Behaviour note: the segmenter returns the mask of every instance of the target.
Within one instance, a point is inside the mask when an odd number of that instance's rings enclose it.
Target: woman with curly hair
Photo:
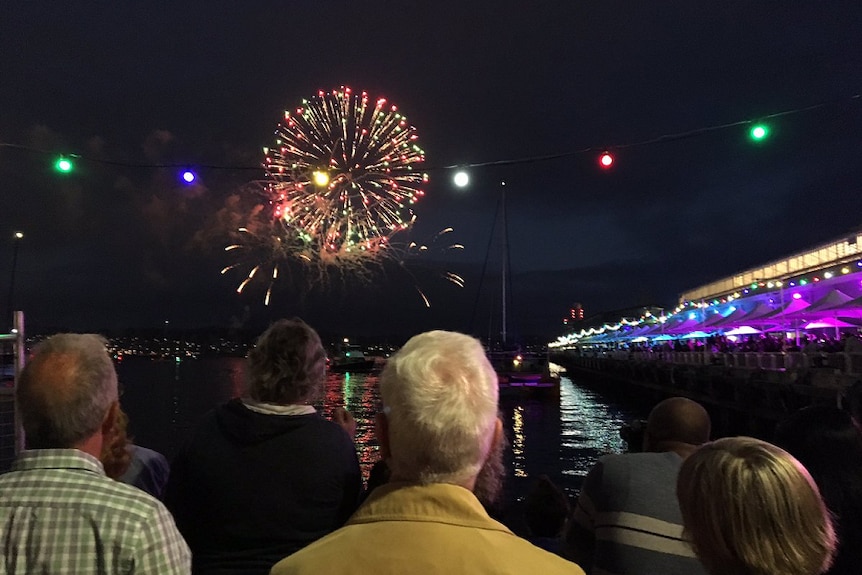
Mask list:
[[[103,444],[100,460],[108,477],[138,488],[161,500],[169,473],[169,465],[164,455],[151,449],[136,445],[127,433],[128,423],[128,417],[120,408],[109,438]]]
[[[326,355],[317,332],[299,319],[277,321],[261,335],[247,358],[247,388],[243,397],[233,399],[206,415],[172,463],[165,499],[193,553],[193,572],[197,574],[267,574],[274,563],[342,525],[357,507],[362,478],[351,434],[356,424],[346,411],[338,410],[335,423],[322,418],[313,405],[324,393]]]

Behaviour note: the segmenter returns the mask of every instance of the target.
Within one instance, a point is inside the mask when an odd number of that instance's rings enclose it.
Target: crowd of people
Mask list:
[[[735,336],[718,334],[700,337],[682,338],[661,341],[623,342],[618,345],[630,351],[658,353],[673,352],[707,352],[716,354],[721,353],[753,352],[760,353],[787,353],[800,352],[808,354],[821,353],[862,353],[862,340],[859,333],[846,331],[837,335],[833,333],[800,333],[788,338],[784,332],[769,332]]]
[[[136,573],[209,575],[339,573],[527,573],[803,575],[857,573],[862,560],[862,440],[858,414],[831,407],[810,406],[780,424],[771,443],[743,436],[710,441],[711,419],[702,405],[683,397],[668,398],[654,407],[628,453],[604,455],[590,470],[574,503],[546,476],[539,477],[524,502],[527,533],[522,538],[489,513],[502,491],[505,434],[499,413],[497,377],[479,340],[456,332],[434,331],[414,336],[388,362],[380,377],[381,409],[374,423],[382,457],[364,489],[354,444],[355,420],[342,408],[329,421],[315,410],[325,379],[325,352],[316,331],[299,319],[277,321],[261,335],[248,357],[246,392],[206,414],[172,462],[136,444],[127,436],[114,366],[101,337],[88,334],[57,334],[38,345],[18,381],[16,400],[27,443],[10,472],[0,475],[0,564],[6,574]]]

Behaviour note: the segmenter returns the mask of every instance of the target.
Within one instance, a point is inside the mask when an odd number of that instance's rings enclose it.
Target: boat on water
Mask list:
[[[328,360],[328,370],[332,373],[372,373],[377,367],[377,360],[373,357],[367,356],[361,347],[354,345],[348,345],[342,347],[337,353]]]
[[[525,393],[531,395],[559,395],[560,375],[551,371],[546,347],[543,351],[527,351],[518,344],[509,341],[508,332],[508,306],[511,289],[510,282],[508,228],[507,224],[505,182],[501,186],[501,192],[497,215],[501,224],[502,240],[501,277],[501,305],[500,340],[493,349],[486,349],[486,353],[497,374],[501,394]],[[486,254],[486,266],[488,262],[488,254]],[[498,220],[495,215],[495,227]],[[489,342],[493,339],[489,333]]]
[[[501,394],[512,394],[521,393],[533,395],[555,395],[559,393],[560,378],[558,374],[551,371],[549,362],[546,354],[510,351],[508,352],[488,352],[488,356],[497,373]]]

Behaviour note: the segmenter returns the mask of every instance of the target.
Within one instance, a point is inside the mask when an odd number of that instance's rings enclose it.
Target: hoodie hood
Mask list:
[[[216,421],[219,428],[229,439],[243,445],[251,445],[263,442],[278,436],[283,435],[307,426],[323,418],[317,413],[302,415],[286,415],[264,414],[253,411],[245,406],[240,399],[235,398],[217,408],[215,414]]]

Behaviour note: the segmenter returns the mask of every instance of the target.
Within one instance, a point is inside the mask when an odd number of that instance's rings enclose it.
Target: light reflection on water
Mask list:
[[[507,491],[509,499],[524,497],[537,476],[545,474],[572,496],[576,494],[584,477],[600,455],[624,450],[625,444],[620,437],[619,430],[622,425],[634,418],[643,416],[640,406],[622,406],[608,403],[597,393],[577,385],[564,375],[561,379],[559,398],[547,398],[501,397],[501,410],[510,444],[506,454],[508,468]]]
[[[642,406],[610,403],[591,390],[580,387],[564,376],[561,380],[559,398],[501,397],[500,408],[508,441],[505,457],[508,471],[506,488],[508,498],[521,498],[537,475],[545,474],[572,495],[576,493],[585,474],[601,454],[620,451],[625,447],[618,433],[624,422],[646,415]],[[138,442],[172,457],[197,420],[207,411],[242,392],[243,360],[237,357],[188,361],[182,363],[124,360],[117,368],[125,389],[122,403],[130,418],[132,430]],[[320,407],[323,415],[329,418],[336,407],[345,406],[357,420],[356,443],[364,477],[379,457],[379,449],[374,433],[374,418],[380,407],[377,374],[331,374],[327,379],[324,401]]]
[[[640,411],[631,408],[627,409],[607,403],[603,398],[591,390],[577,386],[569,379],[564,377],[561,381],[560,410],[561,432],[560,436],[561,456],[561,470],[563,474],[583,478],[599,456],[609,453],[622,452],[626,446],[619,433],[621,426],[636,417],[642,417]]]
[[[377,374],[329,374],[326,383],[326,391],[322,408],[322,412],[324,416],[331,419],[333,410],[337,407],[344,406],[356,419],[356,431],[355,440],[364,479],[367,480],[371,467],[379,458],[379,448],[374,431],[374,419],[380,408],[378,378]]]

